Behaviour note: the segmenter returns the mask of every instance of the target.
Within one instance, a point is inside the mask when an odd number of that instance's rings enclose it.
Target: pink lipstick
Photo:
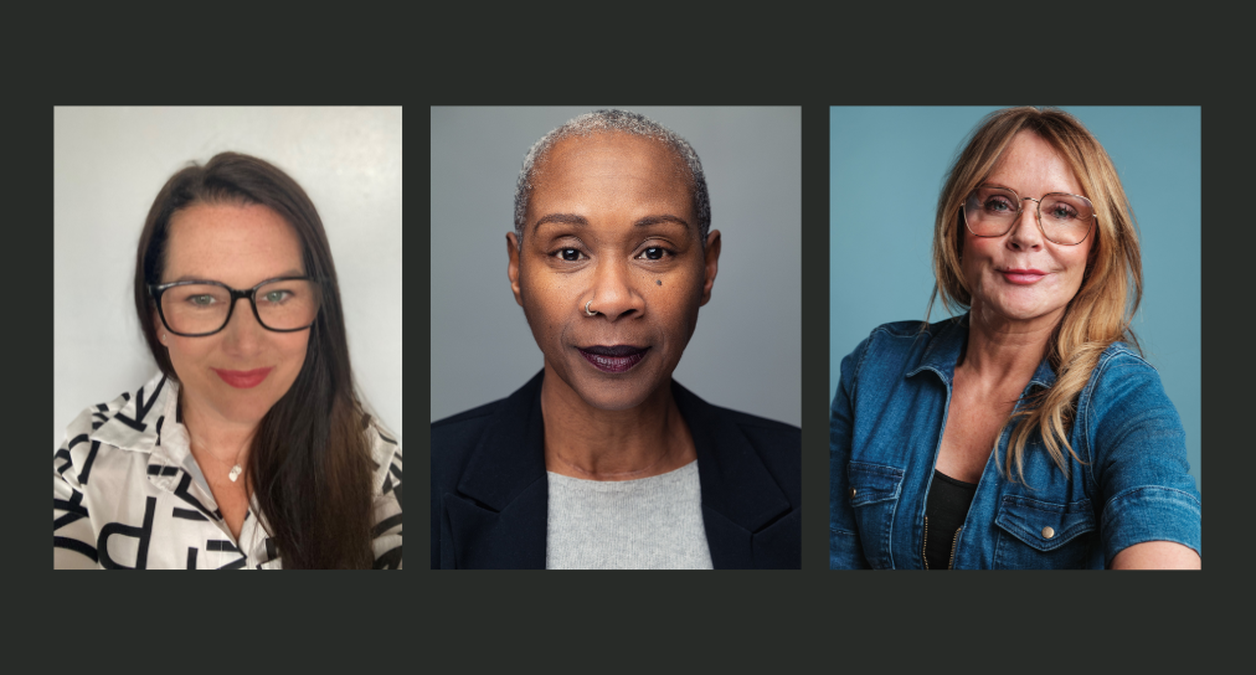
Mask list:
[[[1045,277],[1047,273],[1036,269],[1007,269],[999,271],[1008,282],[1015,284],[1026,285],[1035,283]]]
[[[229,385],[235,388],[245,389],[252,388],[260,384],[266,378],[274,367],[266,367],[248,371],[222,370],[221,369],[211,368],[221,379]]]
[[[629,370],[642,360],[649,349],[627,345],[617,345],[615,346],[593,346],[577,349],[586,360],[597,369],[609,373],[621,373]]]

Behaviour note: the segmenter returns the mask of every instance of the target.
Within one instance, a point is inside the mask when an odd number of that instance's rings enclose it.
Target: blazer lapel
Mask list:
[[[522,388],[511,395],[488,423],[457,485],[457,493],[444,495],[443,505],[445,516],[442,527],[444,565],[458,568],[541,569],[545,567],[548,487],[544,464],[544,432],[540,406],[540,391],[542,375],[538,374]]]
[[[704,524],[713,564],[716,569],[783,568],[800,568],[801,551],[792,551],[798,547],[780,542],[798,541],[800,533],[800,511],[792,509],[787,497],[764,465],[756,450],[734,421],[678,384],[673,383],[673,392],[683,415],[688,423],[697,451]]]
[[[540,407],[541,373],[509,397],[488,423],[458,483],[456,493],[443,496],[442,566],[461,568],[541,569],[545,567],[548,485],[544,464],[544,430]],[[796,551],[801,519],[735,421],[673,381],[673,393],[693,435],[698,458],[704,525],[714,567],[721,569],[774,568],[800,568],[801,551]]]

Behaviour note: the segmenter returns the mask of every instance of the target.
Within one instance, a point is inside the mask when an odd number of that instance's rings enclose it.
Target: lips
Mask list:
[[[1045,277],[1047,273],[1043,271],[1035,269],[1023,269],[1015,268],[1011,269],[1000,270],[1000,273],[1011,283],[1025,285],[1035,283]]]
[[[226,370],[211,368],[224,382],[235,388],[245,389],[252,388],[260,384],[268,375],[273,370],[273,366],[247,371]]]
[[[606,346],[596,345],[582,348],[577,348],[583,357],[594,367],[604,372],[611,373],[621,373],[629,370],[642,360],[648,351],[650,347],[638,347],[630,345],[624,345]]]

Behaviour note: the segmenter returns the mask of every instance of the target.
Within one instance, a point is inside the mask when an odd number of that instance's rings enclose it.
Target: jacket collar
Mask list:
[[[504,401],[490,419],[458,482],[456,495],[446,495],[444,505],[449,519],[456,566],[484,568],[545,568],[548,485],[544,462],[544,438],[540,399],[543,371]],[[772,566],[755,544],[755,533],[790,511],[790,502],[763,464],[754,446],[722,409],[710,405],[674,381],[671,389],[693,438],[697,453],[704,524],[713,563],[716,568],[744,568]]]
[[[953,383],[954,370],[966,346],[969,330],[969,314],[965,314],[929,325],[926,334],[930,336],[930,340],[924,348],[919,364],[906,373],[907,378],[926,370],[933,371],[944,381],[949,389]],[[1028,387],[1035,386],[1047,388],[1053,385],[1056,375],[1045,357],[1039,364],[1030,380]]]

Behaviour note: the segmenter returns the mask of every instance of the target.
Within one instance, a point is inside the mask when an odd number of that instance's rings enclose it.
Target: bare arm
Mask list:
[[[1189,547],[1175,542],[1161,541],[1152,541],[1132,545],[1120,551],[1114,558],[1111,565],[1111,569],[1201,569],[1201,559],[1199,554]]]

